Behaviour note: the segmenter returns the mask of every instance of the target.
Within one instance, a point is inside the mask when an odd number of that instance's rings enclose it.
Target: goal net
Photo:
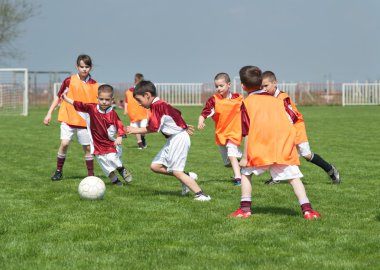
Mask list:
[[[0,115],[21,115],[28,116],[28,69],[0,69]]]

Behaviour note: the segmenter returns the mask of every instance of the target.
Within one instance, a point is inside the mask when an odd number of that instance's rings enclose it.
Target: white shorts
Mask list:
[[[111,153],[100,155],[96,155],[96,159],[97,159],[99,165],[104,173],[107,177],[118,168],[122,167],[121,154],[122,156],[122,149],[120,145],[118,145],[117,148],[118,153]]]
[[[298,152],[302,157],[309,156],[312,154],[311,149],[309,143],[310,142],[305,142],[298,144],[297,147]]]
[[[228,157],[233,157],[240,158],[242,157],[242,153],[239,147],[240,146],[238,146],[230,142],[225,145],[219,145],[219,149],[225,166],[229,166],[230,165],[230,161]]]
[[[167,167],[167,172],[178,171],[184,171],[187,159],[187,157],[191,144],[189,135],[185,130],[180,133],[172,136],[167,139],[166,143],[160,151],[155,157],[151,164],[161,164]]]
[[[283,181],[290,180],[303,177],[303,175],[297,165],[283,165],[276,164],[268,166],[248,167],[243,167],[240,172],[244,175],[249,175],[254,174],[257,176],[263,173],[268,170],[270,171],[271,176],[273,180],[278,181]]]
[[[75,133],[79,144],[84,145],[90,145],[91,139],[90,141],[90,137],[86,128],[73,128],[63,122],[61,122],[60,129],[60,139],[63,140],[67,140],[71,141],[72,140]]]
[[[136,122],[131,122],[130,125],[131,127],[140,128],[147,127],[148,121],[148,119],[144,119]]]

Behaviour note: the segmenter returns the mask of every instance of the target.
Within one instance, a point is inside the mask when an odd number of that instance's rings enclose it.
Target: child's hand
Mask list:
[[[247,163],[247,159],[243,157],[240,161],[239,163],[240,167],[246,167],[248,162]]]
[[[127,134],[132,134],[134,129],[134,127],[128,126],[127,127],[126,125],[125,130]]]
[[[193,135],[194,131],[194,126],[190,125],[188,125],[186,131],[190,136]]]
[[[51,115],[47,114],[49,115],[46,115],[43,121],[43,122],[45,125],[49,125],[51,120]]]
[[[202,129],[206,126],[204,122],[200,122],[199,124],[198,122],[198,129]]]
[[[116,145],[121,145],[122,143],[122,137],[117,137],[114,143]]]

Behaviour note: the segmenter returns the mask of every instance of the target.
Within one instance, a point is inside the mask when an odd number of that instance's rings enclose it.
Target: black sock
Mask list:
[[[124,167],[124,166],[117,168],[117,170],[121,176],[123,176],[123,172],[125,168]]]
[[[203,194],[202,190],[196,193],[195,192],[195,196],[199,196]]]
[[[142,135],[141,137],[142,143],[145,148],[146,144],[145,136]]]
[[[314,153],[310,161],[312,163],[322,168],[325,172],[329,173],[332,169],[332,166],[321,157],[317,154]]]

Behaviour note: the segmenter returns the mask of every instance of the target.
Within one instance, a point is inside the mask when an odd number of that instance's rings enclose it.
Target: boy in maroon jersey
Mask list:
[[[194,200],[201,201],[210,201],[211,197],[203,193],[196,181],[197,177],[195,173],[187,173],[184,171],[186,163],[188,152],[190,148],[190,139],[189,134],[192,134],[193,128],[188,126],[182,117],[180,111],[174,108],[164,101],[157,97],[155,85],[149,81],[141,81],[136,86],[133,94],[138,103],[145,108],[150,109],[151,113],[147,127],[140,128],[129,126],[126,129],[128,134],[145,134],[149,132],[161,132],[167,139],[166,143],[161,150],[156,156],[152,162],[150,167],[153,172],[175,177],[185,186],[195,193]]]
[[[122,138],[126,136],[124,127],[117,114],[113,109],[112,104],[114,97],[113,87],[109,85],[105,84],[98,87],[98,104],[92,103],[84,103],[70,99],[64,93],[63,96],[64,100],[72,105],[87,122],[87,128],[89,131],[91,143],[91,153],[95,155],[100,166],[105,174],[111,179],[112,183],[119,186],[123,185],[115,173],[117,170],[127,183],[132,182],[132,176],[128,170],[123,165],[121,159],[121,150]]]

